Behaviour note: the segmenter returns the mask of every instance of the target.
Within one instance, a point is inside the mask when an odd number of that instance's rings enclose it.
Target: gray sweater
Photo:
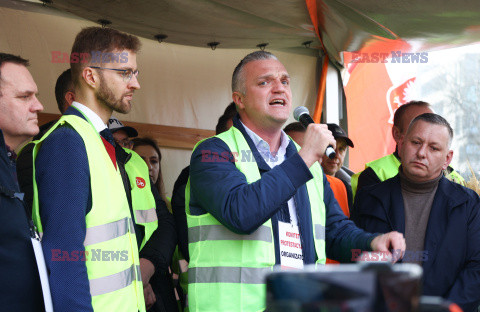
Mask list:
[[[443,174],[432,180],[420,183],[412,181],[404,175],[400,166],[399,175],[401,184],[401,188],[404,206],[405,224],[406,255],[403,262],[414,263],[422,265],[421,255],[424,248],[425,235],[431,209],[432,205],[439,181]]]

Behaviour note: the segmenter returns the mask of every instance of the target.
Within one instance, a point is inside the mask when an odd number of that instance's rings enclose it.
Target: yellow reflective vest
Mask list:
[[[388,179],[392,178],[398,174],[398,170],[401,164],[400,160],[393,154],[388,155],[368,163],[365,166],[365,168],[371,168],[382,182]],[[450,173],[444,170],[445,177],[450,180],[459,184],[465,185],[465,181],[462,176],[452,169]],[[353,196],[355,196],[358,184],[358,179],[362,171],[353,175],[351,181]]]
[[[156,205],[155,200],[151,191],[151,185],[149,175],[148,167],[143,159],[134,151],[124,148],[127,153],[131,155],[130,158],[125,165],[125,170],[127,173],[130,183],[135,223],[143,226],[145,230],[145,234],[141,243],[140,251],[144,246],[158,226],[158,222],[156,212]]]
[[[82,138],[85,144],[91,179],[92,208],[86,215],[86,236],[84,241],[86,260],[86,265],[92,299],[92,306],[95,311],[123,311],[127,312],[138,311],[145,312],[145,304],[141,279],[137,243],[128,203],[120,173],[113,164],[97,131],[89,122],[77,116],[71,115],[65,115],[39,140],[33,142],[35,146],[32,153],[34,162],[43,142],[53,130],[62,125],[67,124],[73,128]],[[40,233],[43,233],[36,181],[34,180],[33,219]]]
[[[190,259],[188,273],[188,295],[189,311],[264,311],[266,307],[266,297],[265,274],[271,272],[275,262],[275,249],[271,221],[269,220],[262,225],[253,233],[249,235],[241,235],[230,231],[209,213],[201,215],[190,215],[190,179],[185,191]],[[324,264],[326,260],[325,249],[325,220],[326,216],[323,198],[323,174],[319,164],[315,163],[310,169],[314,178],[306,184],[310,202],[315,249],[317,257],[317,264]],[[242,151],[250,151],[250,147],[240,131],[233,126],[229,130],[216,136],[225,142],[233,154]],[[259,180],[261,176],[257,164],[254,160],[242,161],[235,161],[236,168],[244,174],[249,184]]]

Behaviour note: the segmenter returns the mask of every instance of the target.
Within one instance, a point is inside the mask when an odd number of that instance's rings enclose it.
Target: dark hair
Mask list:
[[[429,108],[430,104],[426,102],[422,101],[411,101],[402,105],[396,110],[394,114],[394,118],[393,123],[394,121],[394,126],[398,127],[402,132],[407,129],[400,129],[402,123],[402,119],[408,109],[415,106],[418,107],[422,107]]]
[[[154,139],[147,137],[137,137],[132,140],[134,144],[132,149],[135,151],[135,148],[139,146],[151,146],[157,152],[159,159],[159,172],[157,180],[155,184],[163,200],[167,203],[166,195],[165,190],[161,168],[161,162],[162,156],[159,147],[157,143]]]
[[[231,102],[226,108],[223,114],[219,118],[216,126],[216,130],[215,130],[217,135],[228,130],[227,125],[228,121],[233,119],[233,118],[237,113],[236,106],[235,102]]]
[[[1,79],[2,81],[1,74],[1,68],[4,63],[12,63],[25,66],[26,67],[30,66],[29,65],[29,61],[21,57],[6,53],[0,53],[0,87],[1,85]],[[1,95],[1,88],[0,90],[0,97]]]
[[[61,113],[63,113],[67,104],[66,102],[65,95],[68,91],[73,92],[73,85],[71,73],[71,69],[67,69],[59,76],[56,82],[55,89],[55,95],[58,108]]]
[[[244,66],[250,62],[260,60],[266,60],[271,59],[278,60],[276,56],[269,52],[263,51],[256,51],[249,54],[243,58],[234,70],[232,77],[232,92],[238,92],[245,93],[245,80],[243,70]]]
[[[450,144],[453,139],[453,130],[451,126],[446,119],[439,115],[434,113],[425,113],[420,115],[413,119],[408,128],[407,133],[412,129],[414,124],[419,121],[421,120],[431,124],[434,124],[443,126],[448,129],[449,136],[449,140],[448,144],[450,147]]]
[[[289,124],[284,128],[284,132],[288,134],[291,132],[302,132],[302,133],[306,132],[306,130],[304,126],[299,122],[293,122]]]
[[[88,27],[83,29],[77,34],[71,52],[72,58],[75,54],[77,57],[86,55],[86,60],[81,59],[75,62],[71,60],[72,77],[74,85],[78,85],[82,69],[90,64],[92,52],[108,52],[128,50],[136,54],[140,48],[141,44],[138,38],[135,36],[124,33],[111,28],[93,27]]]

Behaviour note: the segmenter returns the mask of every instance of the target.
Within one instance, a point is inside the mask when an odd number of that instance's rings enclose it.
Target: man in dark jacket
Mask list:
[[[351,258],[351,249],[356,248],[388,251],[390,244],[395,249],[404,249],[404,239],[399,233],[391,233],[375,237],[358,229],[348,220],[340,209],[318,163],[328,145],[335,146],[335,140],[326,125],[313,124],[308,127],[303,148],[298,151],[282,129],[291,112],[291,99],[290,78],[285,68],[275,56],[268,52],[258,51],[246,56],[235,69],[232,79],[233,99],[237,106],[238,115],[233,119],[233,127],[219,136],[206,140],[196,147],[191,158],[190,182],[185,195],[191,195],[187,212],[190,259],[188,281],[189,306],[193,310],[255,311],[265,309],[265,290],[263,273],[269,271],[274,264],[297,267],[325,261],[325,255],[338,259]],[[241,153],[235,162],[233,151],[224,139]],[[285,247],[297,248],[288,252]],[[250,168],[239,169],[244,164]],[[256,179],[251,178],[253,174],[258,175]]]
[[[40,280],[32,244],[29,220],[22,202],[23,194],[20,193],[16,177],[15,158],[15,150],[30,137],[38,133],[37,114],[43,107],[36,97],[38,90],[34,80],[26,67],[29,61],[10,54],[0,53],[0,217],[3,222],[0,232],[0,311],[45,311]]]
[[[394,230],[405,234],[407,248],[403,261],[423,265],[424,274],[423,291],[425,295],[442,296],[460,305],[464,311],[475,311],[480,301],[480,226],[480,197],[471,190],[448,180],[443,176],[442,171],[448,167],[453,155],[450,149],[453,132],[447,121],[439,115],[427,113],[414,118],[404,138],[400,143],[401,166],[398,175],[384,182],[361,189],[357,195],[351,218],[357,225],[367,231],[383,233]]]

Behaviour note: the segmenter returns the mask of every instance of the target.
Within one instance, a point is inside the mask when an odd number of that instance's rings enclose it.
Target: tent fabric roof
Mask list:
[[[204,47],[210,42],[219,42],[218,48],[252,48],[262,43],[268,43],[268,49],[304,54],[317,55],[321,45],[315,34],[305,0],[260,1],[256,0],[153,0],[136,1],[116,0],[105,1],[83,0],[48,0],[50,6],[96,22],[101,19],[110,20],[112,27],[143,37],[153,39],[156,34],[167,34],[166,42],[199,47]],[[319,32],[330,58],[337,61],[337,66],[342,64],[341,51],[356,51],[372,42],[399,39],[407,40],[415,51],[423,51],[464,45],[480,41],[480,1],[463,1],[459,2],[439,0],[424,1],[408,0],[315,0],[319,25]],[[302,43],[312,41],[309,49],[304,47]]]
[[[52,6],[92,21],[103,19],[111,21],[111,27],[153,40],[155,35],[162,34],[167,35],[166,42],[200,47],[206,47],[208,42],[219,42],[218,48],[254,48],[259,44],[268,43],[268,49],[313,55],[319,52],[314,49],[307,49],[301,44],[307,41],[313,41],[310,47],[320,47],[320,42],[316,37],[312,27],[304,0],[261,1],[215,0],[158,0],[130,1],[116,0],[112,1],[74,0],[53,0]]]

